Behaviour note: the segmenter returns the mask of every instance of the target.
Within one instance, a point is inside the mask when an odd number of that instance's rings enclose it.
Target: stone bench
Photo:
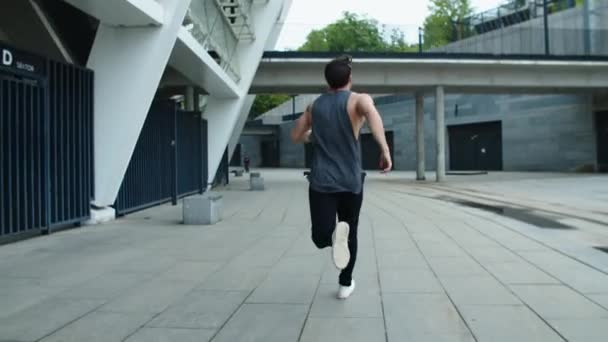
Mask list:
[[[250,174],[250,190],[255,191],[261,191],[265,189],[264,184],[264,180],[260,173],[256,172]]]
[[[222,195],[217,193],[209,192],[202,195],[194,196],[183,199],[183,221],[185,225],[212,225],[220,221],[223,204]]]
[[[242,177],[244,172],[244,170],[233,170],[229,172],[233,173],[235,176],[236,177]]]

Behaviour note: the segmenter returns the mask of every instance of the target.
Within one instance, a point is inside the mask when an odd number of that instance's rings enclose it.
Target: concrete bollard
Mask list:
[[[217,193],[209,192],[201,195],[185,198],[183,202],[183,221],[185,225],[212,225],[220,221],[223,204],[222,195]]]
[[[250,190],[255,191],[262,191],[265,189],[264,185],[264,181],[263,177],[261,177],[260,173],[251,173],[250,176]]]

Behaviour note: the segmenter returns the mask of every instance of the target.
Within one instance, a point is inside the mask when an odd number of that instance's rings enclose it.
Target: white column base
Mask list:
[[[91,218],[83,224],[85,225],[95,225],[115,220],[116,216],[115,208],[109,207],[104,207],[106,208],[95,209],[91,209]]]

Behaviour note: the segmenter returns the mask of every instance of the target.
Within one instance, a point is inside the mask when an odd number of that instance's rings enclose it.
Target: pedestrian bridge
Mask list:
[[[550,93],[597,92],[608,88],[608,56],[601,57],[524,55],[449,54],[441,53],[359,53],[354,55],[353,74],[357,91],[372,93],[412,93],[421,91],[430,92],[438,85],[444,86],[448,92],[469,93]],[[277,52],[265,52],[250,90],[251,94],[268,93],[289,93],[298,94],[323,92],[326,87],[323,75],[324,66],[337,53]]]

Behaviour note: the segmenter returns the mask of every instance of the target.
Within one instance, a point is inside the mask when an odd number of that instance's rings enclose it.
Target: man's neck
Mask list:
[[[346,87],[336,88],[331,88],[330,87],[329,92],[335,92],[346,91],[350,91],[350,86],[344,86]]]

